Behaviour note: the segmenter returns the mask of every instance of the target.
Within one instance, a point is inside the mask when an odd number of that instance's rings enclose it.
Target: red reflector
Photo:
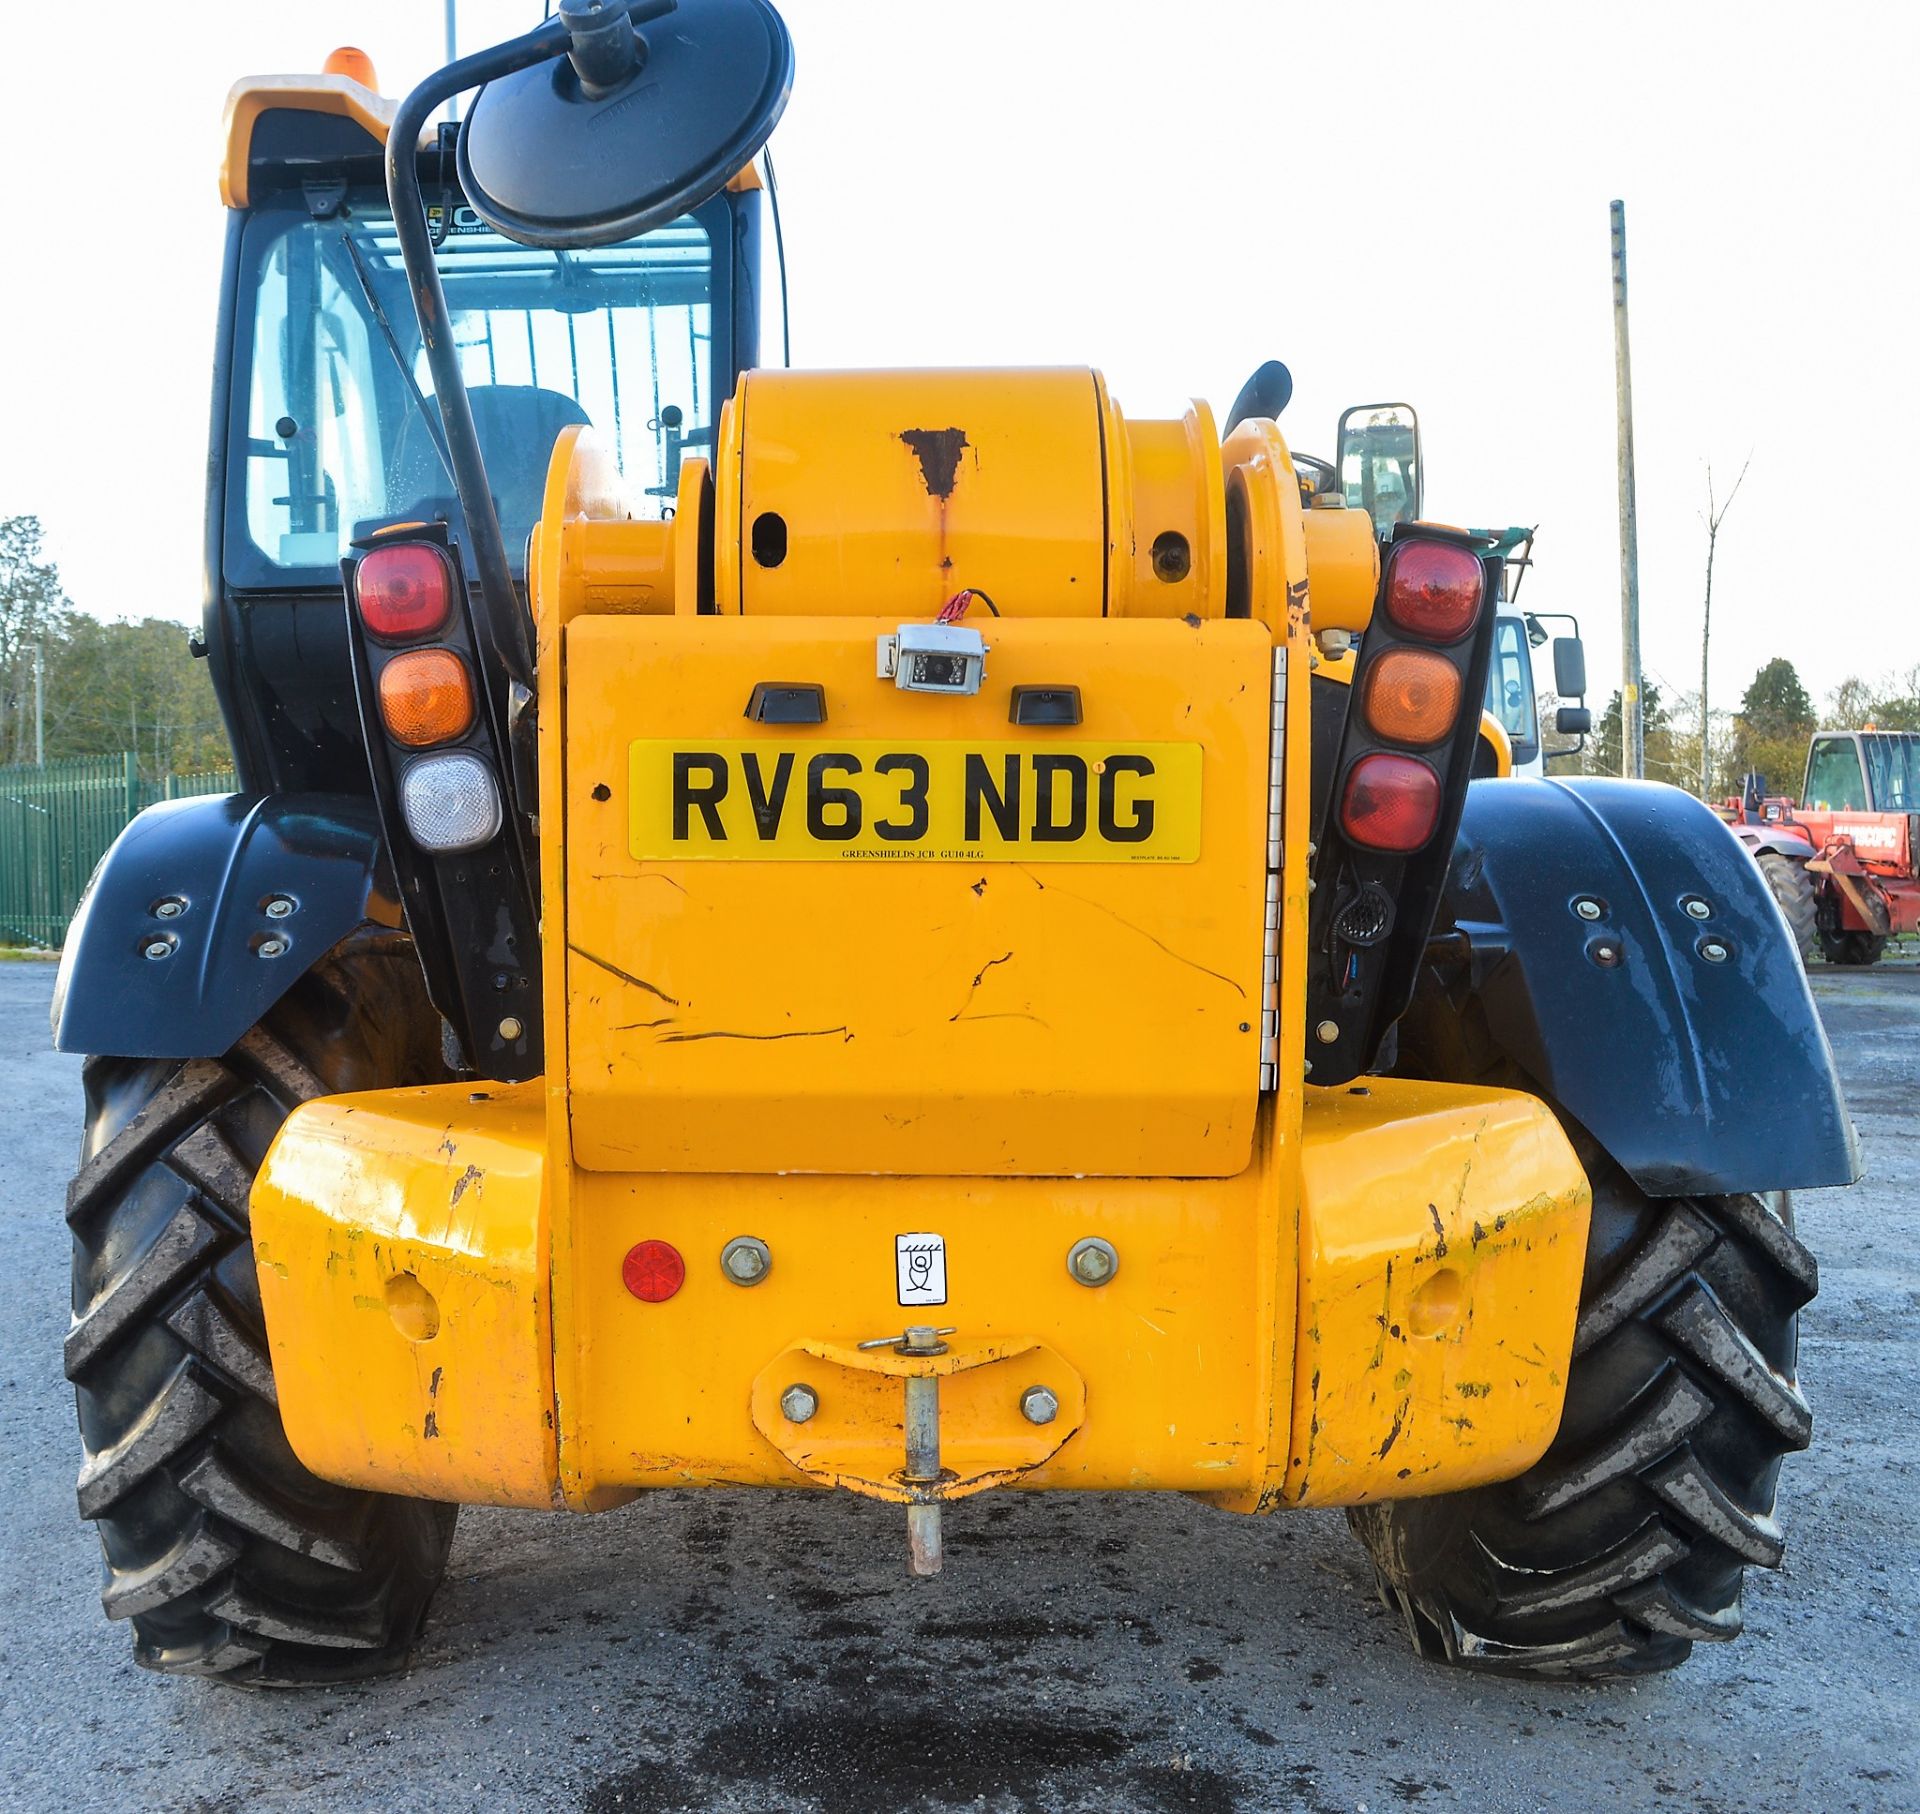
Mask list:
[[[423,637],[441,630],[449,617],[452,592],[450,570],[445,556],[431,544],[403,543],[374,549],[361,560],[355,574],[355,593],[362,620],[372,634],[384,640],[395,641]]]
[[[645,1240],[632,1247],[625,1256],[622,1267],[623,1280],[630,1293],[642,1301],[653,1303],[663,1302],[673,1297],[685,1282],[686,1270],[684,1259],[672,1245],[660,1240]]]
[[[1386,615],[1401,630],[1438,642],[1454,642],[1471,630],[1479,612],[1484,578],[1480,561],[1470,550],[1437,541],[1411,540],[1398,545],[1390,555],[1385,596]]]
[[[1431,838],[1439,813],[1441,794],[1438,775],[1425,763],[1411,757],[1377,751],[1361,758],[1350,772],[1342,801],[1341,825],[1349,839],[1368,848],[1402,854],[1417,850]]]

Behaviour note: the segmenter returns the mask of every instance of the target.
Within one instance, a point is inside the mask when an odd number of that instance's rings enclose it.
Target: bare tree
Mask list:
[[[1708,534],[1702,640],[1702,675],[1699,704],[1700,720],[1700,798],[1705,801],[1711,797],[1711,727],[1709,709],[1708,666],[1714,560],[1718,533],[1751,464],[1751,450],[1726,498],[1716,501],[1711,465],[1706,466],[1708,505],[1701,518]]]

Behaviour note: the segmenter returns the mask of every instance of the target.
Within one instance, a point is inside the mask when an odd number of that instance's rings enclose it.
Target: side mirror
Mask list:
[[[614,243],[663,225],[712,197],[760,151],[785,107],[794,68],[791,39],[769,0],[559,0],[558,14],[521,36],[451,63],[416,86],[399,104],[387,133],[386,177],[395,230],[441,415],[448,461],[482,598],[486,638],[504,678],[530,697],[535,683],[527,614],[516,591],[454,338],[424,202],[418,148],[440,106],[478,86],[458,140],[455,159],[467,200],[488,226],[521,243],[555,251]]]
[[[1422,478],[1417,414],[1404,402],[1354,406],[1341,414],[1338,429],[1337,465],[1347,506],[1368,511],[1379,537],[1387,539],[1396,525],[1420,520],[1422,508]]]
[[[560,0],[553,59],[492,76],[472,101],[458,140],[456,167],[468,201],[485,222],[507,237],[547,250],[592,247],[636,236],[679,217],[720,191],[762,148],[785,107],[793,75],[793,51],[785,25],[766,0]]]
[[[1563,698],[1584,698],[1587,688],[1583,643],[1578,636],[1554,638],[1552,650],[1555,690]]]
[[[1592,730],[1592,714],[1589,708],[1582,706],[1568,707],[1564,706],[1557,709],[1555,717],[1555,732],[1560,735],[1589,735]]]

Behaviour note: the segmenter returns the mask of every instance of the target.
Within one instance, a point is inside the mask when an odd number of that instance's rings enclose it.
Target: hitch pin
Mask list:
[[[905,1464],[899,1479],[909,1488],[936,1489],[941,1479],[939,1400],[939,1379],[937,1374],[905,1378]],[[908,1504],[909,1574],[928,1578],[941,1572],[943,1555],[940,1502],[931,1499]],[[947,1352],[941,1337],[956,1331],[913,1325],[901,1335],[859,1343],[861,1349],[893,1348],[902,1355],[934,1356]]]

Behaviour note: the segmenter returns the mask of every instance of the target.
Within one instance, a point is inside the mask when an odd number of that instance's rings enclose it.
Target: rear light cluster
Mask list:
[[[1426,525],[1403,525],[1388,548],[1375,609],[1361,644],[1350,690],[1330,678],[1312,683],[1339,738],[1328,789],[1314,803],[1315,841],[1305,1008],[1307,1075],[1316,1087],[1343,1084],[1377,1066],[1387,1034],[1410,1000],[1441,900],[1477,732],[1491,646],[1498,566],[1469,536]]]
[[[387,524],[359,542],[344,566],[355,694],[372,787],[397,891],[434,1006],[445,1019],[451,1067],[478,1077],[523,1081],[544,1069],[544,1023],[533,833],[526,814],[511,809],[532,794],[531,769],[516,764],[502,697],[492,691],[488,619],[471,608],[458,544],[443,521]],[[522,699],[515,730],[529,759],[534,735],[531,699]]]
[[[498,836],[504,820],[499,781],[489,760],[469,749],[442,748],[470,736],[478,720],[478,699],[472,670],[461,652],[429,641],[446,633],[454,621],[456,583],[449,555],[429,541],[407,541],[376,547],[359,561],[352,582],[357,610],[370,639],[392,651],[376,662],[375,689],[380,717],[387,734],[402,750],[428,752],[413,756],[399,774],[400,803],[409,833],[422,850],[451,855],[483,846]]]
[[[1431,752],[1451,739],[1458,728],[1465,687],[1460,646],[1480,621],[1486,581],[1480,558],[1471,547],[1417,536],[1397,543],[1389,553],[1381,596],[1382,627],[1404,639],[1380,650],[1371,649],[1356,683],[1361,717],[1372,740]],[[1427,845],[1440,821],[1444,797],[1440,772],[1426,756],[1377,749],[1359,756],[1348,769],[1339,807],[1341,829],[1354,844],[1385,853],[1407,855]]]

